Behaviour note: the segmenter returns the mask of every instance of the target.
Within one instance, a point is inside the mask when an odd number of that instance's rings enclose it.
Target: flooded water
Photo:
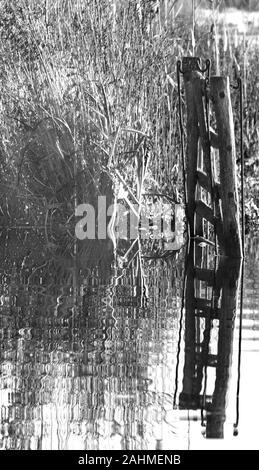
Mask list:
[[[183,303],[184,271],[184,250],[167,259],[150,259],[133,250],[133,255],[125,265],[118,259],[97,267],[83,266],[80,260],[59,259],[54,261],[39,254],[39,262],[33,266],[28,260],[29,253],[20,262],[13,251],[18,239],[23,246],[33,234],[15,233],[14,240],[10,231],[2,240],[0,324],[1,345],[0,368],[0,410],[1,414],[0,449],[73,449],[104,450],[108,449],[139,450],[169,449],[244,448],[258,449],[256,422],[259,416],[259,377],[258,373],[259,351],[259,269],[259,238],[251,238],[247,243],[247,256],[245,271],[241,351],[240,346],[240,310],[233,304],[228,292],[226,312],[227,324],[224,318],[210,318],[209,341],[207,345],[208,321],[200,314],[195,317],[195,335],[191,329],[192,317],[188,316],[188,305]],[[41,234],[37,232],[35,242],[38,247]],[[220,293],[222,310],[224,293]],[[232,295],[238,300],[239,290]],[[237,287],[229,282],[229,290]],[[201,286],[200,298],[205,297]]]

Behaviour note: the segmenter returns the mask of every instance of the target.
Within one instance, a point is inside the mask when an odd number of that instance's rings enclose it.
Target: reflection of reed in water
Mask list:
[[[0,206],[0,228],[3,232],[1,236],[5,239],[1,245],[4,250],[1,254],[9,264],[14,262],[32,270],[45,263],[54,261],[63,265],[66,258],[67,269],[76,262],[74,258],[76,252],[78,268],[92,267],[102,263],[109,266],[112,259],[112,248],[109,240],[86,240],[82,242],[75,239],[75,227],[76,223],[75,210],[78,204],[91,204],[97,213],[98,195],[106,196],[107,208],[113,202],[112,180],[102,165],[105,161],[103,153],[91,140],[101,138],[94,126],[89,125],[80,139],[80,149],[75,137],[73,124],[57,118],[46,117],[37,121],[25,135],[22,149],[17,162],[17,168],[11,178],[8,174],[1,175]]]
[[[223,438],[227,395],[231,364],[234,328],[237,306],[241,261],[237,259],[221,258],[216,262],[214,269],[199,267],[194,265],[194,252],[192,247],[188,255],[186,274],[185,303],[185,358],[183,384],[183,388],[179,398],[179,407],[185,409],[202,409],[202,419],[206,421],[206,437],[217,438]],[[213,394],[208,394],[207,389],[210,385]]]
[[[144,267],[150,298],[145,306],[135,296],[141,296],[141,290],[136,284],[137,262],[126,269],[120,269],[110,278],[97,267],[78,276],[77,302],[78,316],[66,316],[65,310],[72,298],[73,278],[61,277],[61,272],[55,272],[53,264],[50,278],[38,271],[23,286],[23,315],[18,314],[20,307],[13,305],[21,296],[21,283],[17,291],[10,290],[10,283],[19,277],[19,271],[12,272],[13,278],[2,272],[2,278],[6,296],[2,301],[0,321],[3,334],[3,347],[1,351],[1,430],[0,443],[2,448],[17,449],[85,448],[89,449],[120,448],[154,448],[156,439],[160,439],[165,406],[170,407],[170,395],[166,396],[162,383],[156,384],[156,369],[161,373],[167,362],[165,355],[161,366],[161,354],[165,352],[168,334],[173,335],[173,326],[177,321],[176,287],[174,279],[170,279],[172,267],[169,262],[158,265],[148,260]],[[61,287],[63,291],[63,298],[58,300],[65,312],[57,316],[53,315]],[[44,317],[47,307],[52,314]],[[51,276],[53,283],[48,285]]]

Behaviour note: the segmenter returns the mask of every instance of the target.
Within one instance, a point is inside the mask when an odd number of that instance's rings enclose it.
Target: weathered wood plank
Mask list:
[[[207,360],[206,362],[207,366],[212,367],[217,367],[218,360],[218,356],[216,355],[210,354],[207,356]]]
[[[202,352],[196,352],[195,357],[196,361],[198,364],[201,363],[210,367],[216,367],[217,365],[217,359],[218,359],[217,355],[209,354],[205,354]]]
[[[210,182],[211,172],[210,149],[209,132],[207,127],[206,116],[206,110],[204,97],[205,91],[205,78],[202,76],[194,76],[193,79],[193,85],[194,99],[195,103],[199,127],[199,134],[203,150],[203,157],[205,170],[207,174]]]
[[[201,281],[204,281],[208,283],[208,285],[213,285],[215,278],[215,273],[213,270],[202,268],[196,267],[195,266],[194,271],[195,278]]]
[[[183,58],[183,74],[185,90],[187,114],[187,124],[186,122],[187,130],[186,155],[186,173],[187,195],[188,203],[187,212],[189,221],[190,233],[190,237],[194,236],[195,230],[194,224],[195,202],[195,192],[197,180],[196,177],[197,162],[198,156],[198,141],[199,137],[198,120],[194,97],[193,82],[195,76],[199,76],[197,58]]]
[[[208,299],[202,298],[198,298],[196,297],[194,302],[195,308],[195,309],[200,310],[202,310],[206,308],[210,308],[211,304],[211,301]]]
[[[211,190],[210,183],[209,179],[206,173],[205,173],[201,170],[197,170],[196,175],[197,173],[197,178],[198,182],[202,188],[207,189],[205,190],[209,191]]]
[[[221,314],[221,310],[218,308],[203,307],[203,308],[198,310],[195,314],[196,317],[200,317],[204,318],[208,317],[211,319],[219,319]]]
[[[203,218],[196,213],[195,218],[195,237],[200,236],[198,237],[203,237],[204,235],[204,223]],[[198,266],[202,265],[203,253],[203,248],[197,244],[196,243],[195,256],[195,262]],[[203,152],[201,143],[199,140],[198,145],[198,166],[199,168],[203,168]],[[198,183],[196,186],[196,200],[202,198],[202,188]]]
[[[213,211],[207,204],[200,200],[196,202],[196,212],[207,220],[215,227],[218,239],[220,244],[222,244],[223,238],[223,229],[222,222],[220,218],[214,216]]]
[[[195,236],[192,240],[197,244],[205,244],[215,247],[215,243],[210,240],[209,240],[204,237],[199,236]]]
[[[200,395],[201,389],[202,379],[197,381],[196,371],[195,352],[196,330],[196,319],[194,314],[195,306],[195,302],[194,269],[194,245],[190,243],[190,250],[188,254],[186,270],[185,306],[185,352],[183,386],[182,392],[179,397],[179,402],[180,406],[190,406],[191,401]]]
[[[227,259],[222,258],[220,261],[220,269],[222,280],[222,287],[221,314],[219,323],[217,365],[215,387],[209,415],[207,417],[206,435],[210,438],[222,438],[224,434],[224,424],[226,416],[226,403],[228,386],[231,368],[234,331],[234,321],[236,316],[236,312],[238,304],[238,288],[241,265],[240,259]]]
[[[239,205],[237,187],[236,154],[235,145],[234,124],[230,93],[229,77],[212,76],[210,86],[210,94],[216,116],[217,130],[219,138],[220,179],[221,185],[222,210],[223,220],[223,250],[225,255],[238,258],[242,257],[242,250],[241,237],[239,223]]]
[[[219,137],[217,133],[210,127],[210,136],[211,146],[216,149],[219,149]]]
[[[200,170],[197,170],[196,175],[197,173],[197,180],[199,184],[202,188],[207,190],[209,193],[211,190],[211,188],[209,179],[207,175],[207,174]],[[214,185],[215,197],[221,198],[221,188],[219,183],[215,182]]]
[[[198,214],[207,220],[213,225],[214,223],[214,217],[213,210],[204,202],[200,200],[198,201],[196,201],[196,210]]]

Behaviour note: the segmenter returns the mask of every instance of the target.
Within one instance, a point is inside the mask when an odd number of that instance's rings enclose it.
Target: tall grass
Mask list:
[[[28,145],[33,154],[44,158],[52,152],[56,155],[61,151],[67,159],[73,159],[76,152],[80,162],[97,172],[108,163],[120,166],[133,155],[138,144],[143,135],[153,138],[156,148],[156,173],[160,184],[159,168],[163,159],[164,173],[170,174],[170,161],[165,157],[165,143],[173,151],[170,133],[176,126],[175,117],[171,110],[173,106],[171,87],[166,77],[174,68],[173,57],[178,57],[182,51],[175,38],[162,34],[154,35],[151,26],[153,13],[150,9],[150,2],[145,2],[142,9],[138,10],[135,2],[126,2],[122,5],[104,0],[100,2],[45,2],[1,2],[1,33],[6,45],[2,49],[2,113],[3,159],[15,175],[28,158]],[[32,150],[32,142],[36,139],[41,140],[41,149]],[[64,142],[60,140],[56,134],[62,135]],[[162,150],[161,136],[164,146]]]
[[[177,89],[175,71],[177,59],[194,52],[202,57],[212,57],[217,73],[238,71],[245,74],[241,50],[246,54],[246,72],[252,80],[247,79],[247,114],[246,118],[247,146],[251,152],[251,132],[255,138],[255,126],[250,117],[255,114],[255,103],[252,97],[256,84],[250,69],[257,69],[256,52],[238,39],[236,44],[229,36],[227,46],[221,32],[217,31],[215,10],[209,25],[198,27],[193,12],[193,25],[187,26],[179,15],[179,2],[159,2],[126,0],[122,2],[113,1],[23,0],[9,2],[2,0],[0,6],[1,97],[0,101],[1,119],[1,146],[0,151],[1,179],[12,194],[18,190],[29,199],[38,196],[45,206],[66,203],[68,210],[67,219],[74,206],[75,194],[77,190],[77,202],[86,198],[92,191],[103,192],[109,187],[108,178],[113,178],[116,170],[125,180],[128,187],[136,194],[141,183],[139,179],[141,155],[146,144],[152,151],[146,176],[146,191],[165,192],[171,196],[182,189],[177,106]],[[257,140],[252,151],[256,151]]]

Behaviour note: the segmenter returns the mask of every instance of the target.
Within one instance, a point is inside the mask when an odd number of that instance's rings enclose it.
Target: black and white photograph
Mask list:
[[[63,455],[77,465],[179,465],[185,460],[202,468],[200,455],[207,450],[220,457],[222,451],[258,451],[259,390],[259,0],[0,0],[0,449],[3,457],[36,456],[38,465],[42,456]]]

